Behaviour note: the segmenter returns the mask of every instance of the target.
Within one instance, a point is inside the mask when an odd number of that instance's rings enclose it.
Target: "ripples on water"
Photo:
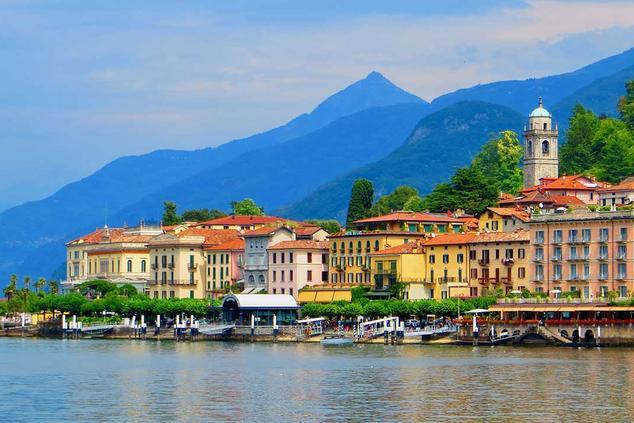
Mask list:
[[[307,421],[593,421],[633,421],[631,383],[634,379],[634,349],[581,350],[562,348],[387,346],[326,347],[310,344],[266,344],[145,342],[141,341],[8,339],[0,339],[0,387],[3,393],[0,403],[0,421],[14,422],[85,421],[250,421],[254,422]]]

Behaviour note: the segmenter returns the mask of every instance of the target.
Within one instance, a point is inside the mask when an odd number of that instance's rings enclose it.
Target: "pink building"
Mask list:
[[[529,275],[531,283],[531,291],[550,293],[556,292],[579,291],[582,298],[607,297],[609,292],[615,292],[618,297],[629,297],[634,290],[634,215],[631,211],[615,212],[580,212],[534,216],[530,223],[530,231],[531,263]]]
[[[327,241],[304,240],[297,240],[293,241],[283,241],[268,247],[268,282],[268,289],[270,294],[289,294],[297,298],[299,290],[306,286],[320,285],[328,282],[328,259],[329,245]]]

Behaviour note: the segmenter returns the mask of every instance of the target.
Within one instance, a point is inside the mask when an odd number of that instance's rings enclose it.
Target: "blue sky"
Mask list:
[[[71,180],[80,179],[120,155],[139,154],[160,148],[194,149],[214,145],[282,124],[297,114],[311,110],[325,97],[376,69],[404,89],[428,100],[453,89],[496,80],[535,77],[568,71],[634,46],[634,2],[544,0],[522,1],[325,1],[130,2],[126,1],[0,1],[0,207],[45,196]]]

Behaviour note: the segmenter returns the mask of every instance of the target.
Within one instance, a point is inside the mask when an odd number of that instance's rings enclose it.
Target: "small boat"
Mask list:
[[[324,337],[320,342],[321,344],[326,345],[352,345],[353,343],[353,338],[347,337],[343,335],[339,334],[337,335],[333,335]]]

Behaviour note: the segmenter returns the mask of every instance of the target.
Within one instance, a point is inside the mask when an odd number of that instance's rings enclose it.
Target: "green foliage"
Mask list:
[[[40,277],[34,286],[36,290],[36,292],[41,292],[46,285],[46,279],[42,277]]]
[[[11,299],[17,292],[17,281],[18,279],[16,274],[11,274],[9,284],[3,289],[3,293],[4,295],[7,299]]]
[[[337,233],[341,231],[341,226],[338,221],[334,220],[308,220],[305,222],[320,227],[330,234]]]
[[[560,171],[564,174],[578,174],[586,172],[590,169],[595,162],[594,152],[594,135],[598,128],[600,123],[599,119],[590,110],[586,109],[581,105],[577,103],[569,120],[569,126],[566,133],[565,142],[560,149]]]
[[[355,221],[370,216],[370,210],[372,207],[374,192],[372,182],[366,179],[358,179],[353,183],[347,214],[346,225],[349,226]]]
[[[629,80],[631,81],[626,82],[626,95],[622,97],[619,101],[618,105],[618,109],[621,118],[624,123],[629,127],[631,131],[634,131],[634,80]]]
[[[470,166],[464,168],[458,169],[452,178],[450,184],[439,184],[425,200],[426,208],[432,211],[441,212],[448,210],[462,209],[471,214],[480,214],[488,207],[495,205],[498,199],[498,192],[495,186],[494,187],[477,166]]]
[[[507,130],[501,132],[498,138],[492,140],[485,144],[473,161],[472,166],[478,168],[488,181],[495,187],[497,192],[518,193],[523,186],[523,172],[520,166],[523,155],[523,149],[515,132]]]
[[[132,297],[137,295],[138,293],[137,289],[132,285],[130,284],[125,284],[117,288],[117,292],[121,295],[127,297]]]
[[[54,280],[50,280],[48,283],[48,290],[50,294],[57,294],[59,290],[59,286],[58,282]]]
[[[600,149],[595,160],[595,165],[589,170],[600,180],[615,183],[619,182],[624,178],[634,174],[634,135],[623,122],[613,119],[603,119],[594,135],[594,145]]]
[[[232,201],[230,204],[232,210],[232,214],[237,215],[251,215],[260,216],[264,215],[264,209],[256,204],[254,200],[249,198],[246,198],[241,201]]]
[[[166,201],[162,204],[164,204],[164,210],[162,218],[163,225],[173,225],[181,223],[182,221],[181,217],[177,214],[177,204],[171,201]]]
[[[222,211],[217,209],[212,209],[203,208],[199,209],[186,210],[182,215],[181,218],[182,221],[195,222],[200,222],[214,219],[227,216],[227,214]]]
[[[415,196],[410,197],[405,203],[402,208],[402,210],[416,212],[423,212],[425,209],[425,205],[423,200],[419,195],[415,195]]]
[[[387,195],[382,196],[371,208],[370,213],[371,216],[380,216],[399,210],[403,210],[406,203],[411,197],[419,197],[419,193],[416,189],[409,186],[400,186],[395,188],[393,192]]]
[[[117,286],[109,281],[99,279],[95,279],[84,282],[78,286],[78,291],[83,295],[90,294],[99,296],[103,296],[110,292],[117,290]]]

